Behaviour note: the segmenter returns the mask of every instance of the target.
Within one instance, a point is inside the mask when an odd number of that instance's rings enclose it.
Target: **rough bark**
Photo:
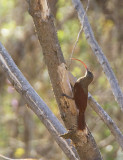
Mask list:
[[[86,132],[81,132],[77,131],[77,114],[78,114],[74,101],[69,100],[62,96],[63,93],[70,95],[72,94],[68,76],[67,75],[66,67],[62,52],[59,44],[53,19],[53,16],[52,16],[46,0],[28,0],[29,6],[29,12],[33,18],[33,19],[36,29],[40,43],[42,47],[44,57],[46,65],[47,65],[50,78],[54,93],[60,110],[61,116],[67,129],[72,130],[69,136],[71,136],[68,138],[71,138],[77,150],[80,157],[80,159],[87,160],[94,160],[98,159],[98,160],[102,159],[100,153],[94,140],[90,132],[86,127]]]
[[[21,94],[28,106],[38,117],[41,120],[48,130],[53,137],[66,155],[67,155],[69,159],[73,160],[77,159],[75,155],[77,155],[75,149],[72,151],[70,143],[70,141],[66,141],[58,135],[64,134],[66,131],[66,130],[63,126],[58,120],[45,103],[39,96],[32,87],[22,74],[15,64],[10,56],[0,42],[0,64],[7,77],[10,81],[16,90]]]

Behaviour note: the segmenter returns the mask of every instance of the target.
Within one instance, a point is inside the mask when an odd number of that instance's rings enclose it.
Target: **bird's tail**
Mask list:
[[[85,117],[83,112],[79,112],[78,119],[78,130],[84,130],[86,125],[85,122]]]

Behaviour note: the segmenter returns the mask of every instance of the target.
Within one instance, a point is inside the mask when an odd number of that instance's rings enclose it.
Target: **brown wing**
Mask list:
[[[75,103],[78,109],[80,110],[78,111],[84,113],[87,106],[87,98],[88,96],[84,91],[79,82],[76,82],[74,86],[73,91]]]

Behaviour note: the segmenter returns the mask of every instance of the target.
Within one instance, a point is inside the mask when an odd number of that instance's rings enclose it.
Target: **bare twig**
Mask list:
[[[43,123],[46,127],[52,136],[53,136],[57,143],[68,157],[72,160],[75,160],[76,158],[76,153],[73,152],[70,146],[70,142],[67,143],[63,138],[59,137],[59,135],[64,134],[66,131],[62,124],[58,121],[58,120],[45,103],[39,96],[24,77],[20,71],[17,67],[12,59],[0,42],[0,64],[6,75],[14,87],[23,97],[30,108],[38,117]]]
[[[121,147],[123,151],[123,136],[120,130],[111,118],[103,109],[95,100],[91,95],[90,93],[88,97],[89,101],[89,104],[100,117],[104,122],[107,126],[113,135],[114,135],[115,139]]]
[[[69,67],[70,69],[71,62],[71,58],[72,58],[76,47],[79,40],[79,39],[81,32],[82,34],[83,28],[85,26],[81,25],[81,28],[77,36],[77,38],[75,42],[74,46],[72,50],[72,52],[70,56],[70,62]],[[82,20],[83,18],[82,22],[83,21],[82,25],[83,23],[84,25],[84,20],[85,16],[88,10],[89,6],[90,0],[88,0],[87,6],[84,14]]]
[[[84,26],[83,28],[86,38],[94,53],[97,57],[97,58],[101,65],[108,80],[111,86],[112,91],[116,100],[121,108],[122,112],[123,110],[123,94],[120,88],[117,80],[114,73],[113,72],[107,59],[100,47],[95,39],[94,35],[88,20],[87,16],[85,14],[84,23],[83,20],[83,16],[85,13],[82,3],[81,4],[80,0],[72,0],[74,6],[78,14],[78,16],[82,25]]]
[[[111,118],[96,101],[91,95],[89,92],[88,96],[88,100],[89,104],[93,109],[100,117],[104,122],[107,126],[115,138],[115,139],[121,147],[123,150],[123,136],[120,130]],[[75,79],[72,74],[69,72],[68,75],[69,73],[69,77],[72,87],[76,81],[76,77]]]
[[[0,157],[5,160],[42,160],[40,159],[35,159],[29,158],[21,159],[17,159],[9,158],[0,154]]]

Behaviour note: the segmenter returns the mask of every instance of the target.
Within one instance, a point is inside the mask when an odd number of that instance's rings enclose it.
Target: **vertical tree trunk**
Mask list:
[[[40,43],[42,47],[44,57],[46,65],[47,65],[50,78],[54,93],[59,107],[61,116],[67,129],[72,131],[68,133],[66,138],[71,138],[77,150],[81,160],[100,160],[102,159],[100,153],[94,140],[90,132],[87,128],[85,132],[78,131],[77,128],[77,110],[74,101],[69,100],[62,96],[62,93],[65,93],[71,95],[72,93],[69,81],[68,74],[66,68],[67,68],[64,59],[58,40],[52,14],[51,14],[49,6],[46,0],[39,0],[33,1],[35,0],[30,0],[28,1],[29,5],[29,12],[33,18],[33,19],[36,29]]]

